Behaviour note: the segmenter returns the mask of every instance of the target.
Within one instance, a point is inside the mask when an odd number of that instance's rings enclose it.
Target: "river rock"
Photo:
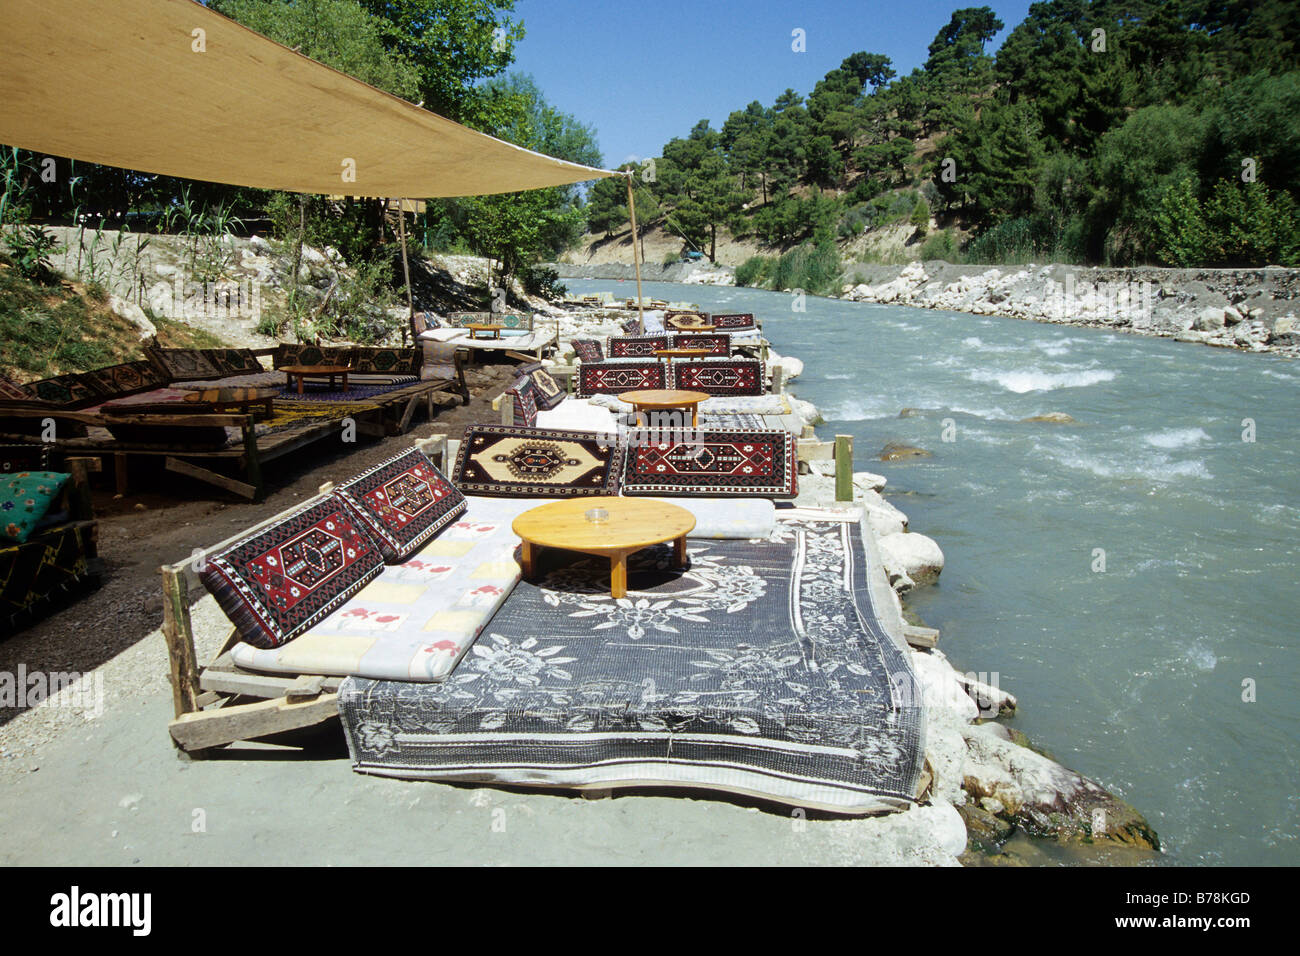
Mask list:
[[[1037,423],[1072,424],[1077,422],[1072,416],[1065,413],[1055,412],[1049,412],[1043,414],[1032,416],[1022,419],[1022,423]]]
[[[266,256],[272,254],[272,248],[269,242],[260,235],[254,234],[249,238],[249,247],[258,255]]]
[[[886,486],[888,480],[883,476],[865,471],[857,471],[853,473],[853,481],[855,489],[865,489],[878,492]]]
[[[926,583],[937,579],[944,565],[944,555],[935,541],[921,534],[898,532],[879,537],[878,544],[882,562],[891,579],[897,574],[905,574],[917,583]]]
[[[911,458],[930,457],[931,453],[923,449],[897,442],[887,442],[879,454],[879,459],[883,461],[892,461],[903,460]]]
[[[907,527],[908,518],[904,513],[888,502],[874,490],[866,489],[859,490],[855,484],[855,489],[865,509],[868,524],[877,538],[904,532]]]
[[[1210,306],[1201,309],[1197,312],[1191,328],[1196,331],[1207,331],[1211,332],[1225,327],[1226,321],[1224,308]]]

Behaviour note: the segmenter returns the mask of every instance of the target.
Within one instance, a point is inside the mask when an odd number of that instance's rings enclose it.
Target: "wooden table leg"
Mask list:
[[[690,406],[692,417],[692,427],[694,428],[698,427],[698,403],[695,403]]]
[[[521,565],[522,575],[525,579],[529,579],[533,576],[534,568],[534,547],[529,541],[523,541],[521,545]]]
[[[616,599],[625,597],[627,592],[627,553],[611,554],[611,596]]]
[[[675,540],[675,555],[676,563],[683,568],[687,566],[688,560],[686,542],[686,536],[683,535]]]
[[[348,377],[348,373],[344,372],[342,375],[342,389],[345,394],[349,390]]]

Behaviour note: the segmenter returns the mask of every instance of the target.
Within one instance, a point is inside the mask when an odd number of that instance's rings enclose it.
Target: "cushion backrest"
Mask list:
[[[469,494],[504,497],[578,497],[617,494],[624,450],[615,442],[594,433],[501,425],[471,425],[465,429],[451,478],[461,491]]]
[[[377,465],[337,487],[334,493],[373,537],[387,563],[399,563],[413,555],[445,526],[465,511],[466,503],[463,495],[444,476],[420,448],[412,448]]]
[[[246,536],[206,559],[198,575],[247,644],[268,649],[286,644],[328,616],[376,576],[385,567],[379,547],[348,506],[337,497],[330,496],[295,511],[270,526]]]
[[[534,395],[536,404],[539,409],[549,410],[554,408],[562,402],[566,395],[566,390],[549,372],[542,368],[538,368],[529,373],[533,386]]]
[[[712,324],[718,329],[751,329],[756,328],[755,316],[751,313],[739,314],[720,314],[716,313],[712,315]]]
[[[318,365],[351,365],[356,348],[349,346],[320,346],[307,343],[292,344],[282,343],[276,347],[273,357],[273,363],[276,368],[297,365],[307,366]]]
[[[94,383],[95,387],[104,394],[119,397],[128,396],[143,391],[155,389],[165,386],[170,379],[150,361],[141,360],[107,367],[81,374],[85,380]]]
[[[579,368],[579,395],[585,397],[597,394],[616,394],[637,389],[659,389],[667,387],[667,363],[656,360],[644,361],[584,362]]]
[[[578,358],[584,362],[595,362],[602,361],[604,357],[602,345],[598,340],[590,339],[575,339],[570,342],[573,349]]]
[[[749,396],[764,394],[764,364],[758,359],[716,359],[705,361],[674,362],[672,366],[672,388],[697,391],[712,395]]]
[[[155,368],[167,376],[160,385],[168,381],[190,381],[212,379],[247,373],[264,371],[263,367],[250,349],[229,348],[205,349],[168,348],[152,346],[145,349],[146,356]]]
[[[515,380],[514,384],[503,393],[512,398],[512,424],[519,426],[534,426],[537,421],[537,406],[534,388],[531,378],[524,377]]]
[[[445,321],[448,327],[462,328],[472,324],[490,325],[503,329],[531,331],[533,327],[533,315],[529,313],[525,314],[502,312],[457,312],[447,314]]]
[[[655,350],[663,350],[669,348],[669,338],[667,334],[657,334],[655,335],[636,335],[614,336],[608,340],[608,354],[609,358],[620,357],[654,357]]]
[[[351,365],[354,371],[360,373],[402,375],[418,374],[421,363],[421,351],[415,347],[404,348],[398,347],[375,347],[357,346],[352,349]]]
[[[797,446],[794,434],[781,430],[720,430],[702,429],[685,438],[650,430],[630,433],[622,481],[624,495],[661,495],[792,498],[797,495]]]
[[[670,336],[670,348],[708,348],[710,356],[731,357],[731,338],[729,334],[719,333],[676,333]]]
[[[712,324],[708,313],[693,311],[667,311],[664,320],[665,327],[678,329],[704,327]]]
[[[105,391],[99,382],[83,373],[70,373],[28,383],[22,387],[30,399],[69,409],[74,409],[101,403],[113,397],[111,393]]]

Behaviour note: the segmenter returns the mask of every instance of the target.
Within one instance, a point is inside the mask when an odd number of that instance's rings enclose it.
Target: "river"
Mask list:
[[[886,495],[910,517],[910,527],[937,540],[948,560],[939,585],[914,592],[906,602],[941,634],[940,647],[960,670],[990,673],[1021,702],[1012,724],[1061,762],[1099,781],[1143,812],[1164,841],[1167,864],[1300,864],[1300,767],[1295,758],[1300,720],[1300,592],[1296,585],[1300,531],[1300,362],[1091,329],[811,297],[802,303],[785,293],[647,282],[645,294],[716,311],[754,312],[776,351],[803,359],[806,371],[790,388],[823,411],[819,435],[851,434],[858,468],[887,475]],[[873,460],[888,440],[920,446],[933,457],[896,462]],[[566,280],[571,291],[635,295],[632,282]],[[1023,423],[1021,419],[1050,412],[1068,413],[1078,424]]]

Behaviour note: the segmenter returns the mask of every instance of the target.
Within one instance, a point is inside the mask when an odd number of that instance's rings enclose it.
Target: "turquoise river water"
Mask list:
[[[855,438],[856,467],[888,476],[887,496],[910,517],[910,527],[937,540],[948,561],[938,585],[913,592],[907,604],[941,632],[940,647],[960,670],[990,673],[1021,702],[1013,724],[1064,764],[1101,782],[1145,814],[1165,843],[1164,862],[1186,864],[1300,864],[1300,769],[1295,742],[1300,725],[1300,592],[1296,585],[1300,526],[1300,362],[1084,328],[809,297],[799,313],[790,294],[647,282],[646,295],[699,304],[706,311],[754,311],[776,351],[803,359],[806,368],[791,390],[823,411],[822,437],[847,433]],[[919,446],[934,456],[905,462],[873,461],[888,440]],[[567,280],[571,291],[635,295],[634,283]],[[1049,412],[1068,413],[1078,424],[1023,423],[1021,419]]]

